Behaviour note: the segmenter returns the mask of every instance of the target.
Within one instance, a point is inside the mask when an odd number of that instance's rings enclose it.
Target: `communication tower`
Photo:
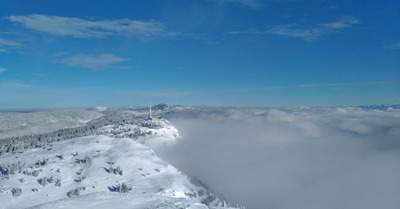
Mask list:
[[[149,103],[149,119],[152,120],[152,114],[151,107],[151,103]]]

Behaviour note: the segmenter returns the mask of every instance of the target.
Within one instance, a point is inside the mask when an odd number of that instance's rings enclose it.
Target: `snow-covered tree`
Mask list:
[[[116,191],[123,193],[127,193],[132,190],[132,187],[127,185],[126,183],[121,183],[123,184],[119,184],[116,189]]]
[[[13,188],[11,191],[13,196],[16,197],[20,196],[22,193],[22,189],[18,187],[17,188]]]

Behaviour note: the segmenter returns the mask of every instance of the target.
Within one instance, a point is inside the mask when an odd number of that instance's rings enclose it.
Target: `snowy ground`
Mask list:
[[[179,138],[178,130],[165,120],[151,121],[156,124],[156,128],[142,127],[131,125],[111,125],[99,129],[97,135],[71,139],[53,143],[50,149],[33,149],[20,153],[8,153],[0,158],[1,171],[0,184],[0,208],[100,208],[188,208],[192,209],[211,208],[222,208],[224,204],[200,185],[196,185],[184,174],[158,157],[151,148],[145,145],[156,146],[167,146]],[[139,128],[148,135],[138,137],[137,141],[127,138],[119,138],[118,134],[127,134]],[[124,193],[119,192],[122,184],[126,185]],[[200,202],[210,201],[209,208]]]
[[[77,109],[67,109],[63,110],[40,111],[32,112],[0,112],[0,140],[5,138],[12,137],[46,133],[58,130],[58,129],[76,127],[86,123],[103,115],[96,109],[91,110]]]

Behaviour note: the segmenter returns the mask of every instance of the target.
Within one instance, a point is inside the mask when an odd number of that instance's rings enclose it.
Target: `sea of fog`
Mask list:
[[[179,130],[182,137],[175,145],[158,150],[161,157],[189,175],[199,179],[223,195],[233,205],[240,204],[249,209],[335,209],[339,208],[388,209],[400,209],[400,111],[365,110],[353,108],[312,109],[302,108],[274,109],[217,109],[205,111],[191,111],[176,113],[168,116],[168,120]]]

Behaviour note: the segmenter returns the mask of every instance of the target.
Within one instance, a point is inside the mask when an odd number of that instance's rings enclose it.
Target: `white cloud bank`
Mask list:
[[[128,19],[108,20],[101,20],[95,21],[78,18],[55,16],[51,16],[36,14],[32,15],[22,16],[8,16],[7,19],[13,22],[18,23],[29,29],[54,35],[65,36],[71,36],[77,38],[104,38],[108,36],[118,35],[123,36],[131,36],[135,35],[148,36],[156,35],[162,33],[164,28],[163,24],[153,20],[147,21],[132,20]]]
[[[7,69],[0,67],[0,73],[2,73],[6,71]]]
[[[246,208],[309,209],[319,209],[354,208],[373,209],[377,208],[394,209],[400,205],[400,119],[400,111],[365,110],[352,108],[332,108],[322,109],[293,108],[289,109],[203,109],[197,112],[190,112],[169,116],[170,121],[177,127],[183,137],[174,147],[159,152],[168,161],[185,172],[199,178],[224,195],[233,203],[243,204]]]
[[[129,60],[129,59],[116,56],[112,54],[102,54],[98,55],[76,54],[76,55],[59,60],[55,62],[68,65],[73,67],[77,67],[86,68],[94,70],[101,70],[109,68],[118,68],[117,64],[121,62]]]

